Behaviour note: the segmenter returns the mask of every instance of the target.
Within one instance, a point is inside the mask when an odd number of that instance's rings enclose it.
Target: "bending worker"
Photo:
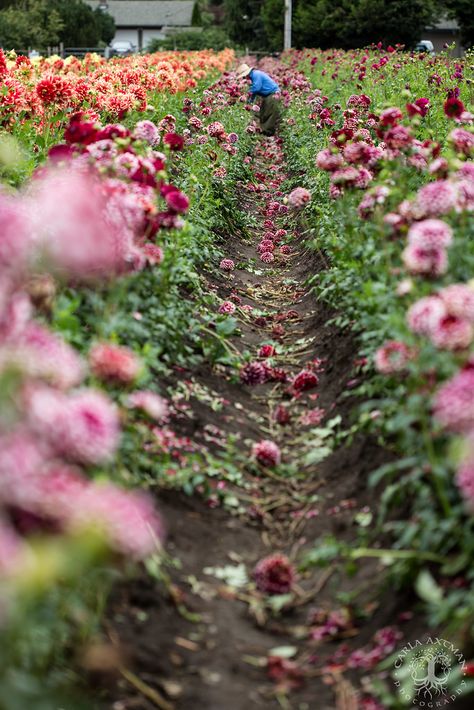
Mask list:
[[[240,79],[247,77],[251,82],[249,93],[249,101],[254,102],[256,96],[261,97],[260,108],[260,125],[263,134],[269,136],[274,135],[278,126],[281,115],[280,101],[277,97],[280,91],[278,84],[268,75],[264,72],[251,67],[244,63],[239,66],[237,70],[237,77]]]

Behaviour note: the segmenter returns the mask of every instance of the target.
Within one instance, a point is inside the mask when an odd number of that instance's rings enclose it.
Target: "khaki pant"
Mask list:
[[[267,136],[271,136],[275,134],[276,131],[281,118],[281,108],[280,101],[274,95],[263,97],[260,107],[260,126],[263,134]]]

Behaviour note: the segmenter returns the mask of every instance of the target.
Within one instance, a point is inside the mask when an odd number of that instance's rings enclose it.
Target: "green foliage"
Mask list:
[[[284,0],[265,0],[261,10],[261,14],[267,38],[267,44],[269,49],[273,51],[278,51],[282,49],[283,43],[284,9]]]
[[[294,22],[295,44],[299,46],[328,48],[333,47],[349,48],[366,46],[381,41],[385,44],[404,44],[409,47],[416,43],[421,37],[424,28],[435,20],[438,15],[439,7],[435,0],[346,0],[315,0],[307,1],[301,0],[297,5]],[[400,24],[400,17],[404,17],[404,22]]]
[[[446,5],[449,16],[457,20],[461,30],[461,41],[464,46],[469,47],[474,46],[474,17],[473,6],[471,0],[448,0],[442,5]]]
[[[51,9],[49,0],[30,0],[27,4],[22,4],[18,7],[9,7],[0,12],[0,45],[7,49],[25,49],[32,47],[42,50],[48,46],[59,44],[61,33],[64,27],[64,22],[59,12],[55,9]]]
[[[54,46],[62,42],[67,46],[79,47],[84,46],[94,47],[111,41],[115,33],[115,24],[111,16],[98,10],[93,10],[81,0],[30,0],[19,4],[11,5],[0,12],[0,44],[7,49],[25,49],[29,48],[44,49],[49,46]]]
[[[212,49],[219,51],[232,46],[232,42],[224,30],[217,28],[212,28],[201,31],[188,30],[174,34],[162,40],[156,38],[150,41],[146,50],[152,53],[160,50],[199,51],[205,49]]]
[[[224,18],[225,28],[231,39],[237,44],[252,50],[261,50],[265,48],[267,44],[267,39],[263,22],[260,12],[262,3],[258,0],[224,0],[224,4],[225,14]]]

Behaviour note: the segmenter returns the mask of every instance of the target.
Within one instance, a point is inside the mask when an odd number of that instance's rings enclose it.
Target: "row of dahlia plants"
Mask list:
[[[2,83],[0,98],[0,126],[10,129],[29,149],[34,146],[35,152],[41,155],[54,141],[55,130],[60,128],[69,113],[86,109],[98,119],[111,121],[122,120],[133,111],[152,113],[158,105],[162,95],[181,93],[194,88],[210,74],[223,71],[233,59],[233,51],[227,50],[217,53],[210,51],[140,55],[119,59],[107,60],[97,55],[91,54],[80,60],[74,57],[63,59],[57,56],[32,59],[11,52],[6,54],[0,49],[0,79]]]
[[[474,254],[472,247],[474,195],[474,142],[471,83],[464,78],[469,59],[452,61],[445,54],[432,58],[376,48],[351,52],[294,52],[286,55],[286,69],[274,69],[292,78],[299,70],[312,84],[289,108],[282,127],[294,184],[303,184],[313,197],[304,214],[313,245],[327,259],[327,269],[311,278],[317,293],[337,308],[336,324],[356,331],[361,350],[354,364],[355,393],[360,399],[358,425],[393,453],[393,462],[371,473],[370,482],[380,496],[378,516],[374,520],[367,550],[367,529],[364,533],[365,553],[390,561],[390,577],[397,585],[414,584],[428,609],[430,622],[463,642],[471,636],[474,613],[472,602],[472,514],[474,506],[473,430]],[[355,552],[332,545],[343,558]],[[392,544],[390,549],[381,548],[380,537]],[[320,541],[321,560],[326,546]],[[316,547],[313,562],[319,559]]]
[[[4,667],[3,687],[10,688],[12,664],[42,673],[61,658],[62,649],[83,633],[89,613],[99,607],[111,572],[160,552],[164,528],[150,497],[128,490],[143,444],[140,434],[164,426],[169,416],[168,402],[157,393],[153,366],[166,349],[169,323],[181,323],[170,303],[182,300],[180,290],[189,279],[199,285],[194,262],[210,254],[210,230],[183,222],[189,208],[188,187],[197,199],[209,181],[219,184],[226,172],[225,162],[234,158],[237,135],[228,133],[208,117],[223,103],[223,96],[176,97],[171,93],[149,95],[163,106],[154,112],[155,123],[130,112],[125,124],[101,124],[94,109],[69,114],[61,140],[57,141],[62,118],[50,129],[57,142],[49,147],[47,158],[19,188],[3,187],[0,200],[1,330],[1,534],[2,634],[10,641],[3,645]],[[195,142],[201,154],[202,175],[193,155],[185,156],[182,148]],[[210,215],[206,200],[195,199],[202,208],[193,210],[196,223]],[[150,335],[161,328],[161,349],[149,347]],[[167,110],[172,101],[184,127],[181,135],[177,130],[177,119]],[[196,102],[203,123],[187,115]],[[153,308],[149,309],[150,293],[157,285]],[[208,160],[211,144],[219,155]],[[182,340],[179,330],[169,339]],[[3,165],[8,180],[11,165]]]

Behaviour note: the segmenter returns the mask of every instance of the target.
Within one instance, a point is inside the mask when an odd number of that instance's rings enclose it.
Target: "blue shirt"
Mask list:
[[[270,95],[279,91],[279,86],[272,78],[262,71],[256,69],[252,69],[249,75],[252,81],[249,92],[251,97],[257,95],[265,97]]]

